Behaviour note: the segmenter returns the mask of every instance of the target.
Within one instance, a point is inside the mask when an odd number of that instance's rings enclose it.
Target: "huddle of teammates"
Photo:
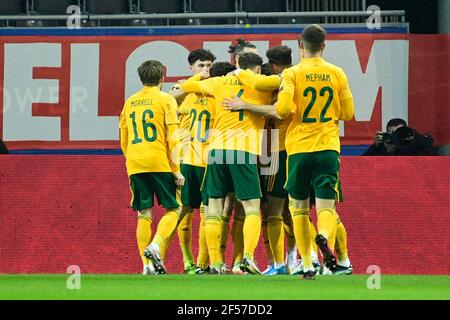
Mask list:
[[[198,48],[189,54],[188,60],[193,76],[177,84],[167,93],[161,91],[163,80],[163,65],[155,60],[146,61],[137,70],[144,87],[126,101],[120,116],[120,144],[125,157],[132,195],[131,206],[138,214],[136,235],[143,266],[143,274],[166,274],[164,263],[168,247],[176,231],[180,240],[185,272],[191,274],[221,274],[231,272],[237,274],[301,274],[304,279],[314,279],[317,272],[324,274],[352,274],[352,269],[347,250],[347,232],[336,211],[336,204],[343,200],[339,176],[339,160],[340,148],[338,120],[352,120],[354,113],[353,99],[344,70],[322,59],[326,33],[320,25],[311,25],[305,28],[299,39],[301,62],[292,66],[291,49],[284,46],[270,48],[266,53],[269,63],[265,64],[252,43],[241,40],[230,49],[235,66],[228,62],[214,62],[215,56],[208,50]],[[197,262],[193,256],[191,247],[193,209],[200,210],[199,247]],[[253,258],[262,231],[269,264],[268,268],[262,273]],[[165,211],[152,240],[151,222],[155,195]],[[231,231],[233,243],[233,261],[230,270],[225,262],[225,251],[228,240],[230,217],[234,213]],[[317,230],[310,217],[311,205],[315,205],[318,217]],[[288,239],[288,254],[285,260],[285,235]],[[270,134],[267,145],[262,144],[264,134]],[[317,255],[320,250],[323,261],[322,266]],[[297,263],[297,248],[302,259]],[[269,153],[269,161],[261,155]]]

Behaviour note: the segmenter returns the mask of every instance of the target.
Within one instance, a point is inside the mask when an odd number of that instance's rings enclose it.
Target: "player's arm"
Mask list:
[[[185,115],[190,113],[190,107],[188,105],[187,101],[182,101],[184,102],[180,104],[177,109],[177,114],[180,115]]]
[[[196,93],[200,93],[205,95],[209,95],[213,96],[214,92],[214,88],[217,82],[219,77],[215,77],[213,78],[207,79],[202,81],[186,80],[185,82],[181,83],[181,89],[185,92],[190,93],[194,92]]]
[[[119,121],[120,135],[120,143],[121,149],[124,155],[126,156],[127,149],[128,143],[128,130],[126,120],[125,111],[125,107],[124,107],[120,115]]]
[[[353,97],[349,87],[348,81],[347,77],[343,71],[341,70],[339,74],[339,78],[340,88],[339,97],[341,104],[341,112],[339,118],[339,120],[351,120],[354,116],[354,108]]]
[[[278,89],[281,81],[279,75],[266,76],[254,73],[250,70],[246,69],[246,70],[239,69],[234,72],[235,76],[247,86],[252,88],[256,90],[265,91],[272,91]]]
[[[179,126],[179,122],[177,116],[177,105],[175,99],[170,99],[168,102],[167,107],[165,111],[165,123],[168,137],[169,161],[172,172],[174,176],[175,181],[177,185],[184,185],[184,178],[181,174],[180,165],[181,156],[180,158],[180,147]]]
[[[288,69],[285,69],[282,75],[282,79],[279,90],[277,107],[276,108],[277,115],[281,118],[287,118],[291,112],[294,101],[293,101],[295,85],[295,76],[292,70]]]
[[[182,90],[181,89],[180,84],[176,83],[178,84],[173,85],[171,89],[170,89],[168,93],[175,98],[178,104],[181,104],[183,101],[187,94]]]
[[[271,118],[279,118],[276,109],[276,105],[258,105],[250,104],[244,101],[239,98],[235,96],[231,98],[225,98],[222,100],[222,104],[224,107],[224,109],[233,111],[246,110],[254,113],[261,116]]]
[[[186,92],[181,89],[181,87],[180,83],[177,83],[170,89],[168,93],[173,96],[176,100],[178,104],[181,104],[186,96],[187,94]],[[204,75],[202,72],[191,77],[183,81],[197,81],[201,80],[204,76]]]

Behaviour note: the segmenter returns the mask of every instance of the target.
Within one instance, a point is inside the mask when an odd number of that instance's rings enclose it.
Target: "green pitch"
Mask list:
[[[370,275],[334,276],[325,276],[317,277],[315,281],[302,281],[298,276],[277,276],[193,275],[167,275],[153,276],[131,275],[82,275],[80,279],[80,289],[68,289],[66,284],[72,285],[77,282],[69,279],[70,275],[0,275],[0,299],[157,299],[168,300],[172,299],[189,300],[206,299],[210,300],[245,299],[255,300],[260,299],[272,300],[307,299],[450,299],[450,276],[433,276],[381,275],[380,289],[368,289],[367,284]]]

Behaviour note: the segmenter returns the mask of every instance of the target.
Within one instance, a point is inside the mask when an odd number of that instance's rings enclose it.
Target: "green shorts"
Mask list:
[[[341,181],[339,177],[338,183],[337,190],[338,188],[337,193],[336,202],[339,203],[345,202],[344,201],[342,189]],[[315,204],[315,192],[313,188],[311,186],[310,196],[311,204]]]
[[[266,175],[261,175],[261,173],[260,172],[259,176],[261,191],[262,194],[261,199],[261,203],[265,204],[266,202],[267,204],[267,182],[268,176]],[[258,169],[261,171],[261,168]]]
[[[266,185],[266,194],[275,197],[280,198],[284,198],[287,196],[287,192],[284,188],[286,181],[286,168],[287,154],[285,150],[279,152],[274,154],[272,159],[271,168],[270,168],[272,175],[267,176]]]
[[[202,202],[206,205],[208,204],[207,195],[206,190],[201,191],[201,188],[203,181],[205,173],[205,168],[188,164],[181,164],[181,172],[185,179],[185,184],[181,188],[181,201],[184,206],[189,206],[192,208],[199,208]]]
[[[225,198],[228,193],[234,191],[236,199],[242,200],[261,199],[261,190],[257,164],[256,155],[247,152],[230,150],[211,150],[208,159],[208,163],[202,188],[206,190],[208,198]]]
[[[338,199],[339,194],[338,190],[339,180],[339,168],[340,166],[339,155],[336,151],[329,150],[307,153],[299,153],[288,156],[288,174],[285,188],[291,197],[298,200],[304,200],[310,197],[311,189],[313,189],[317,198],[326,199]]]
[[[131,205],[134,210],[139,211],[145,209],[154,208],[154,196],[156,195],[159,204],[161,204],[164,208],[169,209],[177,208],[181,205],[181,201],[179,201],[179,195],[176,184],[175,185],[173,174],[169,172],[151,172],[147,173],[142,173],[134,174],[129,177],[130,181],[130,186],[132,194]]]

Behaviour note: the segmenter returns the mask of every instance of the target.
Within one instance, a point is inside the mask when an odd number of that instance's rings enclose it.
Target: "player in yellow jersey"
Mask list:
[[[191,125],[190,127],[191,139],[190,147],[185,154],[181,168],[183,174],[186,178],[187,183],[182,187],[182,200],[183,204],[193,208],[198,207],[201,202],[204,208],[202,212],[200,230],[204,233],[205,219],[204,215],[208,213],[208,198],[205,189],[201,190],[201,186],[203,182],[208,153],[210,128],[213,128],[215,112],[215,101],[213,96],[196,93],[190,93],[186,98],[184,103],[178,109],[180,113],[189,113],[191,117]],[[228,62],[217,62],[212,65],[210,72],[210,77],[224,76],[236,68]],[[200,246],[197,266],[204,272],[208,267],[208,260],[206,259],[209,255],[204,253]],[[199,242],[206,242],[205,235],[200,233],[201,238]],[[202,243],[203,249],[207,252],[206,243]],[[193,101],[189,102],[190,97]]]
[[[207,210],[208,199],[205,191],[200,191],[200,187],[202,183],[204,174],[204,169],[203,165],[206,165],[207,158],[209,129],[213,126],[214,110],[209,106],[215,103],[212,96],[193,93],[189,93],[178,109],[179,114],[185,114],[192,115],[190,129],[191,129],[188,147],[184,157],[185,161],[182,165],[182,172],[186,177],[187,181],[182,189],[182,201],[185,203],[190,201],[197,202],[201,201],[202,205],[200,209],[201,218],[199,232],[199,253],[197,261],[197,267],[192,268],[189,273],[193,273],[198,274],[203,273],[209,269],[209,256],[207,252],[204,230],[205,223],[204,214]],[[224,76],[237,68],[229,62],[215,62],[211,67],[208,74],[212,77]],[[206,76],[201,72],[188,79],[188,81],[196,81]],[[180,87],[176,95],[187,95]],[[232,203],[230,207],[224,208],[224,215],[229,215],[225,212],[231,211]],[[205,100],[209,100],[209,103],[205,109]],[[222,271],[226,272],[225,266],[222,266]],[[195,175],[191,174],[194,168]],[[201,106],[195,107],[196,103]],[[194,105],[194,107],[189,106]]]
[[[141,64],[137,70],[144,87],[127,100],[120,115],[120,138],[121,148],[126,158],[126,164],[132,195],[131,206],[138,214],[137,229],[136,233],[139,251],[144,265],[144,274],[159,273],[167,273],[162,262],[160,252],[176,227],[181,209],[177,194],[177,186],[184,185],[184,178],[180,172],[177,146],[179,142],[178,132],[177,105],[175,100],[172,96],[160,91],[163,79],[163,65],[158,61],[150,60]],[[157,231],[151,243],[151,233],[152,211],[155,193],[166,212],[158,224]]]
[[[223,213],[221,217],[221,244],[220,246],[223,257],[224,256],[226,249],[227,242],[230,229],[229,223],[234,210],[233,224],[231,228],[231,231],[233,243],[233,264],[231,270],[233,274],[241,274],[245,273],[240,268],[240,263],[243,257],[243,228],[245,217],[244,210],[240,201],[236,200],[233,193],[229,193],[226,198]],[[251,52],[258,54],[258,50],[254,44],[239,37],[234,45],[230,45],[228,51],[231,55],[231,60],[239,69],[239,58],[242,54]],[[228,267],[224,261],[222,268],[223,271],[228,272]]]
[[[317,246],[312,242],[311,257],[316,271],[320,269],[320,274],[345,275],[352,274],[353,268],[348,257],[347,244],[347,233],[341,218],[337,216],[337,228],[335,242],[335,248],[338,255],[339,262],[333,272],[325,267],[321,269],[317,253]],[[297,248],[295,245],[295,238],[292,230],[285,229],[292,229],[292,218],[290,215],[288,207],[288,201],[285,201],[285,207],[283,210],[283,219],[285,232],[288,237],[288,256],[286,260],[286,267],[291,274],[298,275],[303,275],[303,261],[296,261],[296,254]],[[273,119],[278,122],[276,112],[276,106],[257,106],[246,103],[238,98],[224,99],[223,104],[230,110],[238,111],[241,110],[247,110],[252,111]],[[273,194],[274,189],[278,185],[284,186],[286,175],[282,173],[286,171],[286,163],[283,161],[279,161],[279,154],[272,157],[272,162],[278,162],[274,167],[281,166],[285,168],[278,168],[278,172],[273,176],[268,176],[268,183],[266,191]],[[262,274],[279,274],[273,263],[278,252],[282,252],[282,250],[272,244],[273,252],[268,253],[270,263],[269,268]],[[280,142],[285,140],[286,134],[286,128],[279,127],[279,138]],[[315,239],[317,232],[312,220],[310,218],[310,227],[312,239]],[[272,90],[272,87],[266,87],[268,83],[267,79],[262,79],[258,85],[266,89]],[[343,202],[343,198],[340,179],[337,189],[339,193],[338,202]],[[311,188],[311,205],[313,205],[315,199],[314,190]],[[270,212],[264,214],[271,216]],[[266,240],[270,243],[271,238]],[[285,216],[289,213],[289,217]],[[292,240],[293,244],[289,244]],[[276,236],[275,239],[280,239]]]
[[[275,106],[258,106],[245,103],[238,98],[233,99],[225,99],[224,104],[228,106],[231,110],[248,110],[264,116],[268,119],[269,128],[278,129],[271,134],[278,133],[275,140],[272,136],[272,140],[270,153],[272,158],[267,181],[264,192],[266,200],[266,204],[263,210],[264,214],[263,227],[263,231],[264,241],[269,259],[269,268],[263,273],[268,275],[283,274],[287,273],[284,256],[284,237],[283,212],[285,209],[285,201],[287,194],[283,188],[286,178],[286,154],[284,144],[286,130],[291,119],[280,120],[275,118]],[[280,73],[292,64],[291,49],[285,46],[280,46],[269,49],[266,54],[269,60],[269,66],[270,70],[267,77],[255,74],[248,70],[244,70],[240,69],[235,72],[237,77],[247,85],[256,89],[273,92],[276,96],[280,83],[280,75],[271,76],[275,73]],[[296,250],[295,243],[291,249],[295,254],[290,253],[289,257],[295,256],[291,264],[292,270],[296,264]]]
[[[209,205],[205,223],[205,230],[212,269],[219,273],[223,261],[220,253],[221,217],[225,197],[227,193],[234,190],[236,198],[241,201],[246,215],[243,228],[244,242],[244,257],[240,266],[243,271],[256,274],[260,273],[253,259],[253,255],[259,240],[261,226],[260,207],[260,199],[261,195],[256,156],[260,153],[261,145],[261,136],[260,131],[264,126],[264,118],[248,112],[233,112],[224,109],[221,102],[225,97],[236,96],[241,96],[244,101],[256,104],[268,104],[271,100],[273,94],[255,90],[246,86],[234,76],[230,75],[201,81],[191,81],[183,83],[181,87],[186,92],[198,92],[213,95],[216,100],[215,109],[215,120],[211,136],[210,149],[206,174],[204,181],[209,199]],[[253,53],[246,53],[239,57],[239,64],[244,68],[248,68],[259,74],[262,61],[261,57]]]
[[[304,29],[299,44],[302,57],[300,63],[283,71],[277,107],[277,112],[280,117],[285,118],[291,116],[292,120],[287,130],[286,139],[286,149],[288,156],[288,175],[285,187],[292,201],[291,212],[294,224],[294,231],[298,247],[303,260],[303,279],[315,279],[315,271],[311,258],[310,203],[310,188],[314,189],[316,198],[315,202],[318,216],[318,233],[316,237],[316,242],[324,258],[324,263],[330,271],[336,268],[336,259],[329,247],[328,241],[334,241],[336,233],[336,226],[337,214],[335,208],[338,195],[340,140],[338,120],[351,120],[354,114],[353,98],[348,83],[347,77],[342,69],[325,61],[322,56],[325,45],[325,30],[318,25],[310,25]]]
[[[275,164],[274,168],[278,169],[275,175],[268,177],[267,191],[269,195],[268,200],[269,206],[265,216],[271,217],[273,211],[278,212],[281,210],[275,206],[271,205],[273,196],[280,198],[280,195],[285,194],[283,187],[286,181],[286,154],[284,141],[286,137],[286,131],[292,118],[288,117],[281,121],[276,118],[276,106],[255,106],[244,102],[238,98],[233,99],[225,99],[224,104],[231,110],[237,111],[242,109],[252,111],[273,119],[270,121],[275,124],[274,128],[279,130],[279,146],[272,146],[272,158],[271,165]],[[337,216],[336,248],[339,258],[339,263],[331,274],[352,274],[352,267],[348,258],[347,247],[347,234],[341,219]],[[281,80],[280,76],[267,76],[257,75],[245,70],[236,70],[236,76],[248,85],[260,90],[266,90],[271,91],[279,88]],[[289,66],[291,51],[287,46],[269,48],[266,54],[274,72],[280,73]],[[280,236],[281,229],[272,226],[270,239],[275,239],[277,242],[272,241],[271,245],[273,252],[272,258],[277,256],[281,256],[282,248]],[[317,247],[314,242],[311,252],[313,264],[317,271],[320,266],[317,254]],[[303,263],[300,261],[299,265],[289,267],[291,274],[303,274]],[[283,210],[283,219],[285,222],[285,229],[292,227],[292,217],[287,218]],[[315,239],[316,229],[310,218],[310,227],[313,240]],[[293,250],[289,250],[287,262],[289,260],[295,261],[297,256],[292,254]],[[339,202],[343,202],[340,180],[339,181],[338,189],[339,191]],[[279,215],[275,214],[276,219],[269,219],[269,224],[276,224],[277,220],[280,220]],[[265,271],[268,274],[277,274],[276,268],[273,267]],[[311,191],[311,197],[315,197],[313,188]],[[276,153],[277,147],[279,147],[280,153]],[[295,254],[297,249],[295,246],[294,250]],[[280,158],[285,159],[280,162]],[[281,257],[277,259],[281,262]],[[313,198],[310,202],[314,202]]]
[[[182,213],[182,217],[177,229],[181,250],[183,254],[184,269],[185,273],[192,274],[199,274],[205,272],[201,268],[195,265],[192,250],[192,229],[193,209],[200,209],[201,220],[199,224],[203,224],[204,206],[207,205],[205,194],[201,195],[200,188],[203,179],[206,162],[208,143],[208,134],[210,125],[212,125],[214,117],[212,111],[214,103],[214,99],[210,96],[194,93],[187,94],[180,90],[173,88],[170,92],[180,103],[177,111],[180,117],[181,124],[180,129],[183,144],[182,153],[182,157],[181,172],[186,179],[185,184],[181,189],[181,199],[183,206]],[[198,80],[209,77],[209,71],[216,57],[209,50],[203,49],[194,49],[188,56],[188,60],[193,76],[191,80]],[[203,268],[207,267],[207,257],[205,260],[205,255],[206,249],[204,241],[200,241],[199,246],[199,262]],[[200,240],[205,237],[200,234]],[[203,232],[202,227],[199,232]]]

